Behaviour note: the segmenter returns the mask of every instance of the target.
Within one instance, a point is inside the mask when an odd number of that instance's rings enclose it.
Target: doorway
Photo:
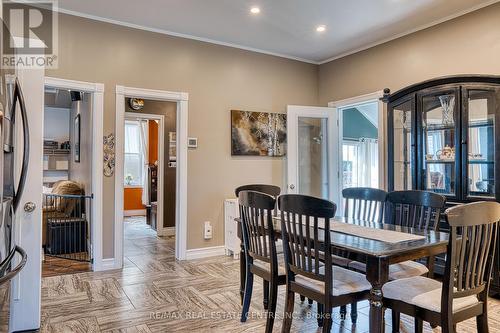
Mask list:
[[[92,206],[93,202],[92,189],[93,140],[92,131],[92,94],[82,91],[48,87],[44,88],[43,155],[42,243],[43,254],[42,269],[42,277],[85,272],[92,270]]]
[[[42,162],[42,182],[46,188],[44,192],[54,188],[55,183],[61,180],[77,180],[82,191],[74,195],[81,197],[75,199],[71,194],[55,193],[52,197],[44,195],[46,200],[41,205],[50,208],[44,217],[55,216],[51,237],[58,241],[59,249],[55,246],[51,250],[56,256],[45,256],[45,259],[62,258],[79,259],[71,261],[75,266],[78,260],[83,264],[90,261],[90,269],[94,271],[103,271],[102,240],[103,141],[95,138],[103,138],[104,85],[100,83],[95,83],[62,79],[51,77],[44,77],[44,113],[42,138],[51,139],[55,138],[58,145],[57,155],[46,155],[52,152],[44,148]],[[57,228],[57,220],[61,214],[54,211],[54,205],[58,205],[61,210],[83,220],[87,223],[60,224],[70,228]],[[68,233],[68,237],[56,233],[64,230]],[[70,238],[70,229],[78,234]],[[71,196],[67,198],[59,197],[60,194]],[[51,108],[48,115],[44,114],[46,110]],[[60,190],[66,193],[67,187]],[[56,127],[56,121],[62,124]],[[56,148],[54,141],[51,148]],[[48,230],[44,230],[46,238]],[[69,111],[64,110],[65,105]],[[79,252],[75,250],[87,250]]]
[[[169,243],[174,242],[175,230],[176,146],[176,104],[171,102],[147,100],[134,98],[126,98],[124,132],[124,201],[124,232],[125,238],[124,247],[125,255],[141,253],[141,245],[135,243],[134,238],[156,236],[170,236]],[[134,109],[135,103],[141,103],[141,110]]]
[[[385,169],[384,126],[385,120],[383,103],[378,99],[383,96],[381,91],[376,93],[331,103],[326,107],[297,106],[291,105],[287,107],[287,124],[288,136],[287,169],[286,180],[288,193],[296,193],[315,196],[327,199],[337,203],[337,215],[343,215],[342,189],[349,187],[362,187],[385,188]]]
[[[126,135],[125,128],[128,118],[148,115],[163,116],[163,139],[158,138],[159,144],[163,143],[163,147],[158,156],[159,163],[163,162],[163,167],[158,167],[158,175],[163,171],[163,198],[159,198],[161,191],[159,191],[156,205],[157,229],[157,237],[168,237],[170,241],[174,240],[175,258],[182,260],[186,258],[187,226],[186,227],[187,190],[187,94],[117,86],[116,103],[117,122],[116,127],[116,161],[115,178],[122,181],[115,181],[115,257],[113,261],[113,268],[122,268],[124,258],[124,246],[129,235],[124,233],[128,228],[124,223],[124,197],[126,176],[125,169],[126,149],[125,151]],[[151,213],[155,213],[155,207],[151,204]],[[159,126],[162,121],[157,117]],[[158,135],[162,137],[161,130]],[[159,221],[163,217],[163,223]]]
[[[342,132],[341,147],[342,167],[341,171],[342,181],[342,188],[357,187],[365,187],[378,188],[380,184],[379,175],[379,154],[378,137],[379,133],[378,110],[378,103],[375,101],[339,108],[338,111],[341,121]]]

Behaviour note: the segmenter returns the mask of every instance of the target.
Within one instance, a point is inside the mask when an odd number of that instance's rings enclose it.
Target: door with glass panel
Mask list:
[[[324,198],[338,202],[338,196],[332,189],[338,186],[338,178],[334,177],[336,165],[331,157],[338,156],[338,145],[335,144],[334,125],[336,123],[334,109],[325,107],[293,106],[288,106],[287,111],[288,148],[287,155],[287,193],[295,193]]]
[[[498,197],[498,186],[495,182],[496,170],[496,156],[495,152],[500,140],[496,131],[498,112],[498,100],[497,102],[498,91],[494,88],[489,89],[484,87],[478,88],[470,87],[464,87],[462,92],[464,109],[462,130],[463,144],[462,160],[464,164],[463,169],[463,177],[464,181],[463,188],[464,196],[468,199],[485,199]]]
[[[415,99],[412,95],[398,100],[389,105],[388,120],[394,130],[388,132],[388,145],[393,148],[388,150],[388,156],[389,161],[388,166],[389,180],[388,184],[389,190],[406,190],[415,189],[416,182],[415,165],[416,160],[415,155],[415,140],[416,134],[415,111]]]
[[[417,132],[420,137],[418,139],[422,146],[418,158],[422,167],[421,172],[417,172],[417,176],[421,181],[420,185],[421,189],[435,192],[446,196],[449,198],[459,198],[461,190],[460,185],[461,180],[460,175],[460,165],[456,162],[461,151],[460,130],[459,90],[456,87],[451,89],[433,90],[431,94],[424,92],[418,95],[418,103],[420,103],[417,126],[422,127]]]

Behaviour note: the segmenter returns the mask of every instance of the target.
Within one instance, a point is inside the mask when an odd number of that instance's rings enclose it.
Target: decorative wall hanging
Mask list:
[[[104,174],[106,177],[110,177],[113,175],[115,167],[115,137],[113,133],[110,134],[104,137],[103,145],[104,157]]]
[[[276,157],[285,156],[286,152],[286,114],[258,112],[254,112],[235,110],[231,110],[231,152],[232,156],[245,155],[270,156]]]

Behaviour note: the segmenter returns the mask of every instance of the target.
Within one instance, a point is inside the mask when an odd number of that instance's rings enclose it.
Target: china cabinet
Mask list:
[[[411,189],[434,191],[447,197],[447,206],[479,200],[493,200],[500,201],[500,166],[498,160],[500,144],[500,76],[464,75],[434,79],[410,86],[393,93],[388,88],[384,92],[384,100],[387,104],[388,116],[388,191]],[[492,290],[500,293],[500,280],[499,269],[500,253],[497,253]],[[437,259],[436,272],[442,271],[444,262],[442,257]],[[440,225],[441,230],[448,230],[447,226],[443,219]]]

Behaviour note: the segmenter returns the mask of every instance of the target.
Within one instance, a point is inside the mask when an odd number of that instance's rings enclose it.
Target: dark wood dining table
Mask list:
[[[371,333],[384,333],[384,315],[382,286],[389,280],[389,265],[409,260],[414,260],[440,254],[446,252],[448,241],[448,233],[430,230],[426,231],[388,224],[382,224],[341,217],[335,217],[333,221],[353,224],[368,227],[395,231],[424,236],[421,239],[394,243],[371,239],[331,230],[331,239],[332,253],[340,253],[350,259],[366,263],[366,277],[372,286],[369,298],[370,307],[369,322]],[[245,286],[246,265],[243,244],[241,241],[240,263],[240,294],[243,298]],[[276,238],[281,238],[281,225],[279,217],[274,217],[274,223]],[[238,225],[238,236],[241,240],[241,222],[238,217],[235,221]]]

